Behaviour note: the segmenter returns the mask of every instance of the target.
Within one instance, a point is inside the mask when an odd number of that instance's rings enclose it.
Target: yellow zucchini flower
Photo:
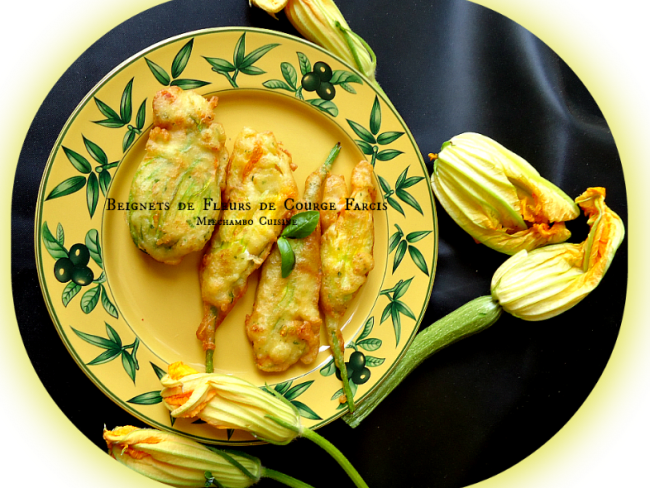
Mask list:
[[[339,450],[315,432],[302,426],[299,413],[296,407],[273,390],[268,393],[248,382],[235,377],[213,373],[200,373],[180,361],[168,366],[168,374],[161,378],[163,402],[174,418],[200,418],[212,426],[221,429],[239,429],[244,430],[261,440],[274,444],[286,444],[300,436],[309,439],[327,451],[345,471],[357,488],[367,488],[367,485],[356,470]]]
[[[200,373],[180,362],[170,364],[168,372],[161,380],[163,387],[161,394],[164,403],[174,418],[193,418],[198,417],[214,427],[222,429],[244,429],[261,440],[275,444],[286,444],[298,436],[302,430],[299,413],[291,403],[266,392],[246,381],[232,376],[213,373]]]
[[[383,92],[376,81],[375,77],[376,65],[376,57],[372,49],[362,38],[352,31],[339,9],[333,0],[251,0],[252,4],[264,10],[273,16],[283,8],[287,18],[303,37],[323,47],[341,58],[354,67],[368,78],[379,91]]]
[[[553,317],[571,308],[588,295],[600,282],[610,265],[625,235],[624,225],[618,215],[605,205],[605,188],[590,188],[575,200],[588,217],[590,231],[586,240],[580,244],[565,243],[548,246],[528,252],[523,250],[511,257],[496,271],[491,284],[492,296],[506,312],[524,320],[537,321]]]
[[[562,242],[571,237],[563,222],[579,216],[579,209],[563,191],[541,176],[528,162],[488,137],[474,133],[463,133],[444,143],[439,155],[429,154],[430,158],[435,161],[431,180],[433,191],[444,208],[455,221],[477,241],[497,251],[512,255],[522,250],[531,250],[541,246]]]
[[[111,456],[131,469],[152,479],[172,486],[184,487],[222,486],[226,488],[244,488],[255,484],[263,475],[264,469],[257,458],[222,451],[212,450],[200,444],[180,436],[152,429],[142,429],[131,426],[123,426],[110,431],[105,429],[103,436],[106,442]],[[206,480],[212,477],[220,484],[206,485]]]

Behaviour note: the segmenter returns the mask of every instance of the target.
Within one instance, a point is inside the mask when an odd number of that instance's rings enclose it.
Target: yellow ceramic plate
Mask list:
[[[152,119],[151,102],[156,91],[169,84],[219,97],[218,115],[227,133],[229,151],[238,132],[246,125],[260,131],[272,131],[293,156],[299,187],[303,188],[306,176],[322,163],[333,145],[340,140],[343,149],[332,170],[349,178],[354,164],[365,157],[375,165],[377,191],[386,210],[375,212],[375,267],[347,313],[343,330],[348,356],[356,350],[362,353],[371,376],[364,384],[352,384],[357,404],[388,374],[414,336],[430,297],[437,254],[437,231],[434,205],[424,163],[410,132],[392,105],[352,68],[313,44],[284,34],[257,29],[229,28],[197,31],[167,40],[125,61],[98,84],[74,111],[54,146],[42,180],[36,216],[36,254],[41,285],[53,322],[70,353],[93,382],[118,405],[148,424],[166,430],[174,430],[204,442],[239,444],[254,441],[244,432],[218,431],[196,421],[171,419],[161,401],[159,380],[170,363],[183,360],[201,371],[205,355],[194,333],[203,315],[197,271],[200,253],[187,256],[178,267],[157,263],[134,247],[120,202],[126,202],[132,177],[142,157]],[[345,413],[339,402],[341,383],[336,377],[328,346],[323,346],[314,364],[297,365],[280,374],[262,374],[256,369],[243,322],[252,308],[257,279],[256,274],[249,280],[249,289],[217,331],[214,371],[238,376],[263,387],[273,388],[298,407],[305,425],[317,428]],[[309,74],[318,62],[332,69],[331,80],[317,84]]]

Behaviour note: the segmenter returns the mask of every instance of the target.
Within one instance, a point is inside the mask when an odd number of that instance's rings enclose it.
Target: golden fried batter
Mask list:
[[[321,243],[321,255],[323,276],[321,290],[321,307],[324,312],[328,338],[337,366],[341,372],[348,402],[351,412],[354,406],[349,394],[346,370],[343,359],[344,355],[344,344],[340,329],[340,322],[344,315],[350,302],[366,280],[374,265],[373,255],[374,231],[372,210],[358,210],[354,208],[370,208],[375,198],[375,191],[372,180],[373,166],[365,160],[357,164],[353,171],[351,181],[351,197],[347,198],[347,190],[344,179],[337,175],[330,175],[325,182],[323,202],[335,202],[339,210],[335,216],[331,211],[321,211],[321,221],[323,232]]]
[[[320,329],[322,322],[319,310],[319,296],[321,280],[320,249],[320,222],[314,231],[307,237],[300,239],[288,239],[295,256],[295,266],[288,278],[282,278],[282,262],[281,255],[276,244],[262,268],[253,313],[246,318],[247,336],[252,343],[257,366],[260,370],[268,372],[279,372],[284,371],[299,360],[306,364],[310,364],[318,353],[320,342]],[[337,145],[321,169],[309,175],[306,182],[303,203],[320,203],[322,194],[322,185],[341,147]]]
[[[271,132],[260,133],[245,127],[236,139],[228,168],[227,183],[224,199],[224,211],[221,217],[222,223],[214,234],[202,261],[200,271],[201,292],[204,303],[204,318],[196,334],[206,350],[214,350],[214,334],[216,329],[246,290],[248,277],[264,262],[289,216],[289,212],[285,207],[286,200],[290,198],[296,199],[298,194],[290,155],[276,140]]]
[[[228,153],[225,147],[225,133],[221,124],[214,121],[217,98],[206,99],[198,94],[172,86],[161,90],[155,96],[153,102],[153,127],[150,132],[144,157],[133,179],[130,191],[127,218],[134,243],[143,251],[159,262],[177,265],[186,254],[202,249],[211,237],[215,225],[199,225],[198,218],[217,219],[218,210],[203,211],[204,198],[212,198],[218,206],[225,183],[225,170],[228,159]]]

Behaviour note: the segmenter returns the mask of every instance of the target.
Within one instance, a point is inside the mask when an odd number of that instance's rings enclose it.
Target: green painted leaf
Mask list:
[[[281,62],[281,70],[283,77],[290,86],[295,90],[297,89],[297,74],[295,69],[292,64],[285,62]]]
[[[299,63],[301,73],[303,76],[312,71],[311,63],[310,62],[308,58],[305,54],[301,52],[297,52]]]
[[[67,307],[68,303],[78,294],[82,287],[74,282],[70,281],[66,286],[63,291],[62,296],[62,302],[65,307]]]
[[[92,218],[96,209],[98,201],[99,195],[99,186],[97,177],[95,173],[91,173],[88,177],[86,189],[86,194],[87,204],[90,216]]]
[[[361,139],[370,144],[376,143],[375,137],[366,129],[358,123],[348,119],[346,119],[349,125],[352,129]]]
[[[102,285],[102,293],[101,298],[102,304],[104,308],[107,313],[115,318],[119,318],[118,312],[114,304],[109,299],[105,288]]]
[[[394,260],[392,272],[394,273],[401,263],[406,252],[408,246],[406,242],[407,241],[402,240],[399,244],[396,252],[394,258]]]
[[[349,381],[350,391],[351,389],[352,397],[356,396],[357,386],[353,381]],[[332,401],[333,400],[343,395],[343,391],[341,388],[340,392],[335,393],[335,396],[332,397]],[[339,409],[348,408],[347,403],[344,403],[337,406],[337,410]]]
[[[132,115],[132,95],[133,83],[134,79],[132,78],[128,83],[125,88],[122,95],[120,106],[120,117],[123,122],[126,123],[130,122]]]
[[[222,73],[227,73],[234,72],[236,69],[234,65],[228,61],[224,59],[220,58],[213,58],[203,57],[217,72]]]
[[[108,193],[109,186],[111,181],[111,176],[110,174],[106,169],[99,174],[99,186],[104,197],[106,197]]]
[[[401,336],[401,317],[394,301],[391,305],[391,317],[393,325],[394,331],[395,336],[396,346],[399,344]]]
[[[118,348],[121,348],[122,344],[122,342],[120,338],[118,333],[106,322],[105,323],[107,335],[107,336],[110,340],[116,344]]]
[[[292,384],[291,380],[280,383],[276,385],[275,384],[274,390],[280,394],[280,395],[284,395],[285,392],[290,388]],[[273,394],[270,392],[269,392],[269,393]]]
[[[397,246],[399,244],[402,237],[402,233],[398,230],[390,237],[389,242],[389,254],[392,253]]]
[[[293,387],[284,393],[285,398],[289,400],[293,400],[299,396],[303,393],[313,384],[314,380],[312,380],[297,385]]]
[[[120,116],[109,106],[98,98],[94,97],[94,100],[98,109],[107,119],[111,119],[120,120]]]
[[[88,314],[93,311],[99,301],[101,290],[99,285],[91,289],[90,289],[83,294],[81,300],[81,308],[84,313]]]
[[[381,161],[388,161],[393,159],[403,153],[402,151],[390,149],[386,149],[386,150],[379,151],[377,154],[377,159]]]
[[[42,223],[41,232],[44,245],[49,254],[55,259],[63,258],[64,257],[68,258],[68,252],[64,246],[54,237],[48,227],[47,222]]]
[[[400,301],[396,300],[394,303],[394,307],[401,313],[414,320],[416,320],[415,316],[411,310],[407,305]]]
[[[312,234],[318,224],[320,219],[320,215],[319,211],[305,211],[296,214],[292,217],[288,226],[286,226],[281,235],[287,238],[298,238],[300,239],[305,238]]]
[[[104,271],[102,271],[101,275],[92,282],[97,283],[105,283],[106,281],[106,276]]]
[[[424,258],[422,254],[418,249],[413,246],[409,246],[408,249],[410,255],[413,261],[420,270],[428,276],[429,276],[428,267]]]
[[[405,180],[399,187],[403,189],[408,188],[418,183],[419,182],[425,178],[423,177],[418,176],[414,176]]]
[[[390,185],[386,179],[381,176],[378,175],[378,180],[379,178],[380,185],[384,193],[388,193],[392,192]]]
[[[322,420],[322,418],[316,414],[313,410],[303,403],[299,401],[295,400],[291,402],[297,409],[301,417],[313,420]]]
[[[138,110],[135,123],[136,123],[136,128],[139,130],[143,130],[146,119],[146,103],[147,99],[145,99],[141,104]]]
[[[334,394],[331,398],[331,400],[335,400],[342,396],[343,396],[343,390],[342,388],[340,389],[334,393]]]
[[[366,356],[366,366],[369,367],[376,367],[380,366],[385,362],[385,358],[379,358],[371,356]]]
[[[377,142],[381,145],[385,145],[389,144],[393,142],[403,135],[404,135],[404,132],[394,132],[390,131],[392,132],[385,132],[381,134],[377,137]]]
[[[288,240],[284,237],[280,237],[277,241],[277,245],[280,252],[281,258],[281,272],[282,278],[287,278],[292,271],[295,265],[295,256],[290,244]]]
[[[136,336],[133,346],[131,354],[134,361],[136,370],[139,370],[139,364],[136,355],[140,342],[139,338],[137,337]]]
[[[417,242],[421,240],[428,235],[433,231],[417,231],[415,232],[410,233],[406,236],[406,240],[410,243],[414,243]]]
[[[341,83],[339,86],[349,93],[355,94],[357,93],[355,89],[348,83]]]
[[[268,52],[272,49],[278,46],[280,44],[268,44],[254,50],[250,53],[244,57],[243,61],[239,65],[239,69],[243,71],[243,69],[251,66]]]
[[[250,67],[245,67],[240,69],[240,72],[244,74],[253,76],[265,74],[267,72],[256,66],[248,66]]]
[[[127,130],[123,139],[122,146],[122,151],[125,152],[128,150],[135,140],[136,134],[135,132],[131,130]]]
[[[332,72],[332,77],[329,82],[334,85],[346,83],[362,83],[362,79],[357,75],[351,72],[343,70],[336,70]]]
[[[203,81],[199,80],[189,79],[176,79],[171,82],[171,86],[177,86],[184,90],[190,90],[199,88],[210,84],[210,82]]]
[[[357,343],[362,340],[369,336],[373,329],[375,320],[374,316],[368,318],[364,325],[364,328],[361,334],[357,339]]]
[[[107,120],[95,121],[94,122],[95,124],[108,128],[118,128],[122,127],[127,124],[118,119],[105,119]]]
[[[55,187],[50,193],[45,200],[49,200],[69,195],[78,191],[85,186],[86,182],[86,178],[82,176],[74,176],[64,181]]]
[[[91,165],[86,158],[82,156],[78,153],[62,145],[64,152],[68,159],[75,168],[80,172],[85,174],[89,174],[92,170]]]
[[[299,99],[304,101],[304,97],[302,93],[303,90],[301,86],[296,92],[295,96]]]
[[[136,366],[131,354],[124,350],[122,350],[122,364],[126,372],[135,384]]]
[[[401,172],[397,180],[396,181],[395,187],[396,189],[400,188],[406,179],[407,177],[410,166],[409,166]]]
[[[423,215],[423,212],[419,204],[409,193],[402,189],[398,189],[396,192],[396,196],[400,199],[405,203],[409,205],[415,209]]]
[[[149,391],[151,392],[144,393],[136,396],[128,400],[127,399],[127,403],[142,405],[152,405],[162,403],[163,399],[161,395],[161,391]]]
[[[314,106],[320,110],[334,117],[338,116],[338,107],[331,101],[324,100],[319,98],[319,99],[306,100],[306,102]]]
[[[281,89],[286,90],[292,92],[296,91],[293,89],[283,81],[281,80],[274,79],[263,82],[263,86],[270,89]]]
[[[370,119],[370,130],[375,136],[379,132],[381,125],[381,108],[380,103],[376,95],[371,112]]]
[[[120,355],[121,351],[120,349],[108,349],[99,355],[94,359],[86,365],[100,365],[109,362],[115,358]]]
[[[391,197],[387,197],[387,200],[388,204],[404,216],[405,216],[404,212],[401,206],[396,200]]]
[[[105,153],[98,145],[86,138],[82,134],[82,136],[86,149],[93,159],[103,165],[108,163],[108,159]]]
[[[89,251],[91,257],[103,270],[103,263],[101,255],[101,246],[99,240],[99,236],[98,231],[94,229],[90,229],[87,233],[85,237],[85,244]]]
[[[384,322],[390,317],[391,313],[392,305],[392,300],[385,308],[383,311],[381,319],[380,324]]]
[[[163,378],[167,373],[166,371],[155,364],[151,362],[150,363],[150,364],[159,380]]]
[[[71,327],[71,328],[76,335],[86,342],[95,346],[106,349],[114,349],[119,348],[115,343],[105,338],[85,333],[77,330]]]
[[[238,69],[240,68],[243,62],[245,53],[245,39],[246,33],[243,33],[241,37],[238,40],[234,50],[233,57],[233,62],[234,66]]]
[[[413,277],[405,281],[400,280],[400,281],[396,287],[393,295],[393,299],[396,300],[404,296],[410,286],[411,283],[413,279]]]
[[[383,342],[379,339],[374,338],[370,338],[362,341],[357,341],[357,346],[367,351],[373,351],[377,350],[381,347],[382,343]]]
[[[372,155],[373,153],[373,146],[372,146],[366,142],[361,140],[354,140],[365,155]]]
[[[155,63],[146,58],[144,58],[150,70],[159,83],[165,86],[169,86],[171,79],[165,70],[161,67]]]
[[[320,374],[325,377],[330,376],[336,372],[336,366],[333,359],[330,361],[324,366],[320,369]]]
[[[181,48],[175,57],[172,63],[171,70],[171,74],[172,78],[176,78],[181,75],[181,74],[186,67],[189,61],[191,55],[193,44],[194,39],[192,38]]]

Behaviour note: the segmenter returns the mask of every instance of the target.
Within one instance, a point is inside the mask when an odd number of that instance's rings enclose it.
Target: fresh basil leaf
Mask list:
[[[280,237],[277,242],[278,248],[280,252],[281,256],[281,272],[282,278],[287,278],[293,269],[295,265],[295,256],[290,244],[288,240],[284,237]]]
[[[320,217],[319,211],[306,211],[295,214],[291,219],[290,223],[283,231],[281,235],[287,238],[306,238],[313,232],[318,224]]]

